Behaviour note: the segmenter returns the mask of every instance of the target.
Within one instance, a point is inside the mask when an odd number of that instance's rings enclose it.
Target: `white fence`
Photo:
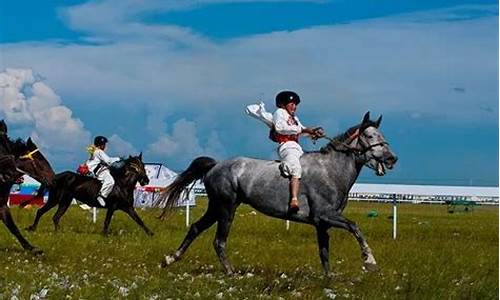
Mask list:
[[[399,203],[410,203],[417,204],[421,203],[432,204],[443,204],[447,201],[462,200],[469,201],[473,201],[478,204],[491,205],[499,205],[499,187],[452,186],[416,185],[380,184],[366,184],[360,183],[353,186],[349,194],[349,199],[357,201],[392,202],[395,200]],[[206,195],[203,184],[197,184],[194,189],[195,194],[199,196]]]

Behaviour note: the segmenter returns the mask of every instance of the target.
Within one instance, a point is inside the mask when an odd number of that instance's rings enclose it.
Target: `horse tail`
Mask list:
[[[215,160],[209,157],[198,157],[192,161],[188,168],[176,177],[176,179],[168,186],[164,190],[154,204],[157,207],[163,207],[163,211],[158,218],[162,219],[168,211],[172,209],[180,197],[183,191],[185,191],[189,184],[193,183],[194,181],[202,179],[217,163]]]
[[[29,198],[29,199],[23,201],[18,205],[23,208],[28,205],[36,199],[39,198],[43,197],[48,188],[48,186],[47,185],[42,183],[38,189],[36,194]]]

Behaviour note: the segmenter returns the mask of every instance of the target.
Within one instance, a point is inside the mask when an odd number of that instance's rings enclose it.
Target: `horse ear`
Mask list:
[[[375,126],[377,128],[379,128],[382,118],[382,116],[381,114],[377,120],[376,119]]]
[[[142,162],[142,151],[141,151],[138,157]]]
[[[35,146],[36,148],[36,146],[32,140],[30,136],[27,141],[27,146]]]
[[[4,120],[2,119],[0,122],[0,132],[7,133],[7,126]]]
[[[366,112],[363,118],[362,123],[363,124],[369,121],[370,119],[370,112],[368,112],[370,111]]]

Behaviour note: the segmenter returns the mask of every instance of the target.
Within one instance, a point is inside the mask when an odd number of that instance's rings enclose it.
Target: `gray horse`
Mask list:
[[[379,129],[381,117],[375,122],[370,120],[368,111],[365,115],[361,124],[355,126],[333,139],[319,151],[304,154],[301,158],[303,169],[300,192],[300,211],[294,215],[288,211],[289,194],[288,180],[281,175],[277,162],[241,157],[229,160],[218,162],[208,157],[201,157],[194,159],[186,171],[180,174],[172,184],[168,186],[157,205],[165,205],[164,212],[172,208],[183,190],[196,180],[203,179],[208,197],[208,208],[204,215],[191,226],[183,242],[174,254],[166,256],[162,263],[164,267],[180,259],[194,239],[205,230],[217,222],[217,229],[213,246],[227,274],[233,274],[233,269],[226,256],[226,242],[237,207],[242,203],[248,204],[260,212],[273,217],[310,224],[316,227],[320,258],[324,271],[329,275],[329,236],[327,230],[332,227],[343,228],[353,234],[360,246],[365,268],[371,271],[379,269],[371,250],[361,232],[355,223],[342,216],[342,212],[347,204],[349,192],[364,165],[372,169],[380,176],[385,174],[386,169],[392,169],[397,160]]]

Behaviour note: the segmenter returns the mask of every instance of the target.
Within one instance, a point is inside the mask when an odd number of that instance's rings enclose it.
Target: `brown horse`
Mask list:
[[[58,230],[60,220],[71,204],[72,200],[76,199],[92,207],[102,207],[96,199],[102,184],[96,179],[69,171],[65,171],[56,175],[53,186],[49,188],[49,195],[47,203],[37,211],[35,219],[32,225],[26,229],[30,231],[35,231],[39,222],[41,217],[53,207],[58,206],[57,210],[53,217],[53,222],[56,230]],[[143,222],[135,210],[134,205],[133,193],[137,183],[144,186],[150,182],[142,161],[142,154],[138,156],[131,156],[123,161],[125,165],[119,169],[110,168],[112,175],[116,182],[112,192],[107,199],[106,204],[107,212],[103,232],[105,234],[109,233],[109,227],[112,216],[116,210],[121,210],[128,214],[149,236],[154,234]],[[43,195],[45,188],[43,184],[39,189],[38,195]]]
[[[10,140],[7,134],[7,127],[4,121],[0,120],[0,158],[2,162],[0,172],[0,217],[12,234],[16,236],[23,248],[34,253],[41,253],[41,250],[31,245],[22,235],[12,219],[9,208],[7,204],[10,191],[17,178],[25,174],[27,174],[42,183],[49,186],[52,185],[55,175],[53,170],[49,163],[30,138],[25,142],[19,139],[15,141]]]

